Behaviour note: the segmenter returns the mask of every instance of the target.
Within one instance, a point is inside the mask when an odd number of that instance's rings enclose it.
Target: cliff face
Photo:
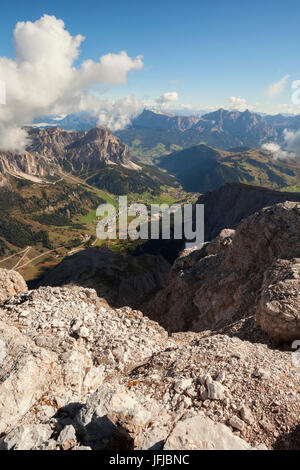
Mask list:
[[[96,167],[100,164],[123,164],[125,165],[130,163],[130,156],[128,147],[122,143],[105,128],[94,128],[88,132],[80,139],[76,140],[65,148],[66,159],[71,162],[74,163],[84,164],[88,170],[88,168]]]
[[[158,289],[162,288],[164,279],[168,273],[171,266],[164,258],[147,254],[140,256],[126,256],[108,249],[93,247],[75,254],[65,259],[48,273],[39,281],[38,285],[49,286],[55,286],[78,285],[95,289],[100,297],[105,298],[111,305],[118,306],[128,305],[136,308],[152,296]]]
[[[60,166],[56,160],[51,160],[47,157],[33,152],[33,153],[25,151],[20,154],[12,152],[0,152],[0,172],[3,177],[7,174],[10,174],[16,176],[22,176],[34,179],[34,177],[43,177],[54,174],[59,170]]]
[[[236,228],[242,219],[265,207],[281,202],[288,201],[300,202],[300,193],[292,193],[275,191],[266,188],[258,187],[237,183],[227,183],[219,189],[209,192],[203,195],[198,199],[197,203],[205,205],[205,240],[208,241],[217,236],[223,228]]]
[[[62,130],[56,127],[45,128],[47,129],[33,128],[27,129],[31,142],[28,148],[28,151],[35,152],[42,155],[52,157],[56,157],[64,155],[65,148],[76,140],[80,139],[84,134],[83,132],[69,131]]]
[[[239,223],[245,218],[267,206],[286,201],[300,202],[300,193],[282,192],[271,190],[267,188],[259,187],[237,183],[229,183],[216,190],[207,193],[199,197],[197,204],[204,204],[205,234],[205,241],[210,241],[218,235],[224,228],[236,229]],[[184,240],[172,240],[150,240],[136,249],[136,253],[144,253],[159,254],[163,256],[172,264],[184,248]]]
[[[27,129],[31,142],[26,151],[20,154],[9,152],[0,152],[0,172],[3,176],[7,173],[15,175],[19,175],[23,174],[32,177],[44,177],[58,173],[65,169],[68,171],[84,171],[110,164],[121,165],[134,169],[139,169],[131,161],[128,147],[111,134],[109,130],[101,127],[92,129],[88,132],[65,131],[58,128],[48,128],[44,129],[34,128]]]
[[[229,111],[224,109],[220,109],[216,111],[202,116],[202,120],[210,122],[211,128],[219,132],[225,132],[242,140],[246,140],[248,144],[261,141],[267,138],[276,138],[277,134],[276,130],[270,125],[266,121],[262,116],[252,113],[247,110],[243,112],[237,111]],[[198,125],[201,126],[201,120]]]
[[[245,323],[253,323],[254,316],[258,325],[277,341],[290,341],[300,337],[300,292],[299,269],[300,245],[299,241],[300,225],[300,203],[286,202],[264,209],[243,220],[236,230],[223,230],[219,236],[200,250],[185,254],[176,261],[165,282],[165,288],[157,293],[154,299],[145,306],[144,312],[164,326],[168,331],[200,331],[206,329],[226,328],[230,330],[235,323],[235,334],[239,329],[239,334],[255,339],[256,334],[260,335],[259,329],[254,323],[247,333]]]

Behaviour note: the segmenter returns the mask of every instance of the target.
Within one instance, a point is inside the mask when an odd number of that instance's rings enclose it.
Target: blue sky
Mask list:
[[[165,92],[176,91],[179,96],[178,102],[170,104],[175,108],[184,104],[203,109],[218,106],[226,106],[231,97],[240,98],[244,104],[258,110],[272,112],[288,110],[292,112],[291,93],[291,82],[300,78],[299,48],[300,42],[300,2],[292,0],[255,1],[245,2],[233,0],[224,1],[166,0],[147,2],[142,0],[118,1],[92,1],[76,2],[55,0],[42,2],[28,0],[27,2],[15,1],[7,2],[1,6],[0,30],[0,56],[14,57],[12,37],[13,30],[17,21],[36,21],[45,13],[64,20],[66,28],[72,35],[81,34],[86,38],[81,47],[80,61],[90,59],[97,61],[99,57],[110,52],[117,53],[124,49],[131,58],[143,54],[144,68],[128,73],[128,83],[107,88],[103,96],[110,98],[119,98],[131,93],[149,103]],[[265,95],[269,86],[285,78],[283,85],[276,88],[272,96]]]

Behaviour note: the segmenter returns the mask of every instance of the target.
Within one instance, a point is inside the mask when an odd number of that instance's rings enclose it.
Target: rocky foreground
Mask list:
[[[299,252],[300,204],[288,202],[264,209],[243,221],[236,230],[224,231],[202,250],[182,255],[175,263],[162,289],[146,306],[148,315],[158,320],[160,325],[131,307],[113,308],[92,289],[78,286],[58,287],[44,286],[26,293],[26,287],[18,274],[0,270],[0,401],[0,449],[74,450],[89,449],[163,449],[167,450],[182,449],[300,449],[300,366],[297,353],[291,354],[291,341],[300,337],[300,301]]]

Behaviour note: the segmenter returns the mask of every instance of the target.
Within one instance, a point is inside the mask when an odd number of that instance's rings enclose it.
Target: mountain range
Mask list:
[[[82,171],[87,172],[104,165],[114,165],[118,164],[127,168],[137,168],[131,161],[128,147],[111,134],[109,130],[104,128],[96,128],[87,132],[67,131],[54,127],[43,129],[31,127],[33,128],[27,128],[30,143],[24,152],[6,152],[0,151],[0,172],[4,178],[8,173],[17,176],[26,176],[40,177],[53,176],[64,170],[79,173]]]
[[[132,126],[116,133],[120,139],[129,145],[132,155],[140,159],[160,156],[195,145],[203,143],[207,145],[223,149],[239,146],[259,147],[267,142],[280,140],[280,134],[275,127],[268,123],[265,118],[257,114],[246,111],[242,112],[220,109],[217,111],[206,114],[200,117],[163,115],[152,111],[146,110],[132,122]]]
[[[196,116],[191,115],[187,116],[146,109],[142,113],[132,120],[131,124],[126,128],[115,132],[116,136],[123,142],[129,146],[132,156],[140,160],[151,160],[156,157],[202,143],[223,149],[239,146],[261,147],[263,143],[272,142],[283,143],[283,129],[300,130],[300,115],[264,115],[247,110],[242,112],[234,110],[226,110],[222,108],[216,111]],[[69,114],[62,119],[42,117],[38,120],[43,127],[47,124],[65,129],[82,131],[91,129],[97,125],[97,118],[92,114],[85,112]]]
[[[132,160],[130,148],[105,128],[98,127],[85,131],[61,129],[57,126],[48,128],[27,127],[30,142],[24,153],[0,151],[0,204],[2,211],[0,218],[0,255],[4,257],[28,246],[33,248],[37,257],[47,251],[52,252],[63,246],[65,255],[74,248],[88,246],[95,243],[95,209],[102,201],[116,203],[114,195],[127,194],[136,202],[170,202],[187,200],[186,192],[202,194],[216,189],[227,183],[243,183],[284,191],[300,191],[300,165],[298,159],[277,160],[266,150],[240,146],[224,150],[202,144],[192,146],[155,159],[155,165],[148,165],[141,161]],[[218,112],[213,116],[218,133],[237,134],[237,122],[239,122],[241,133],[258,135],[261,119],[246,113],[232,114]],[[161,114],[157,114],[161,134],[169,136],[174,132],[183,135],[210,122],[208,118],[183,117]],[[145,112],[133,122],[135,126],[154,126],[155,113]],[[166,247],[166,258],[171,262],[178,249],[177,244],[174,250]],[[160,241],[148,244],[156,251],[161,249]],[[25,276],[29,278],[37,274],[31,272]],[[51,254],[51,264],[56,262]],[[136,253],[140,250],[135,245]]]
[[[30,180],[34,182],[53,181],[64,178],[66,174],[79,177],[94,186],[116,194],[121,194],[133,192],[141,193],[145,191],[153,191],[158,194],[162,185],[167,183],[176,184],[172,177],[166,175],[158,169],[135,164],[131,159],[129,148],[110,132],[107,128],[97,127],[87,131],[68,131],[55,127],[42,128],[30,127],[27,131],[30,139],[30,143],[24,152],[4,152],[0,150],[0,182],[5,183],[9,175]]]

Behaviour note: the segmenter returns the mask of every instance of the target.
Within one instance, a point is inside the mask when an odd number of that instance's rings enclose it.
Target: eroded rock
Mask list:
[[[4,269],[0,268],[0,302],[1,302],[10,297],[16,294],[23,292],[27,292],[28,288],[26,283],[22,276],[16,271]]]

